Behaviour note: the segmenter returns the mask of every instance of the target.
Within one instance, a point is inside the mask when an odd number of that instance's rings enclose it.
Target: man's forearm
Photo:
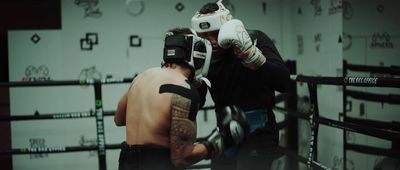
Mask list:
[[[207,149],[204,144],[194,144],[194,145],[187,147],[181,160],[175,160],[173,161],[176,167],[187,167],[192,165],[202,160],[207,157],[208,153]]]

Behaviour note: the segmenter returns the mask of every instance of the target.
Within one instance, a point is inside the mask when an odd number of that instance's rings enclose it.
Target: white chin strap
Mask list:
[[[207,78],[203,77],[202,77],[199,79],[204,82],[210,89],[211,87],[211,83]]]
[[[192,25],[192,27],[195,31],[199,33],[212,31],[219,30],[220,27],[226,22],[232,19],[232,15],[231,15],[229,10],[225,8],[223,4],[222,5],[222,0],[220,0],[216,3],[219,7],[220,8],[218,10],[214,12],[206,14],[200,14],[198,10],[194,16],[193,16],[191,21]]]

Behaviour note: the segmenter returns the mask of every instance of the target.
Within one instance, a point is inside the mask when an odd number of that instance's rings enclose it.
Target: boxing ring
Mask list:
[[[279,130],[287,128],[288,132],[288,147],[279,146],[277,149],[280,153],[276,156],[288,155],[288,161],[289,169],[298,169],[298,162],[305,164],[310,169],[331,169],[318,161],[317,149],[318,143],[318,131],[320,125],[336,128],[343,130],[344,152],[344,159],[346,159],[346,151],[350,150],[372,154],[383,155],[396,158],[400,158],[400,151],[391,149],[384,149],[352,144],[346,144],[346,132],[348,131],[375,137],[391,141],[400,141],[400,128],[399,124],[381,122],[372,120],[365,120],[347,117],[346,111],[347,98],[351,97],[366,100],[396,104],[400,104],[400,95],[396,94],[390,95],[383,95],[347,90],[346,86],[371,87],[383,87],[400,88],[400,78],[374,77],[350,77],[346,76],[347,70],[373,71],[378,72],[389,73],[393,75],[400,75],[400,71],[397,67],[389,68],[355,65],[344,63],[344,73],[343,77],[319,77],[300,75],[296,75],[295,70],[295,62],[288,61],[287,64],[292,73],[290,87],[288,93],[282,94],[276,96],[276,103],[285,102],[285,107],[275,107],[274,110],[284,113],[286,117],[284,121],[278,123]],[[63,146],[39,148],[16,148],[8,149],[0,148],[0,155],[13,155],[30,154],[80,152],[97,151],[99,170],[106,170],[106,150],[111,149],[119,149],[120,144],[109,144],[105,142],[104,116],[114,116],[114,111],[107,111],[103,110],[103,99],[101,87],[105,85],[130,83],[134,78],[124,78],[122,79],[90,80],[41,81],[31,82],[16,82],[0,83],[0,88],[37,87],[60,86],[93,86],[95,103],[94,103],[94,110],[77,112],[55,113],[40,113],[36,112],[34,115],[0,116],[0,123],[5,122],[14,122],[36,120],[73,119],[95,118],[97,145],[87,146]],[[317,92],[318,94],[317,85],[331,85],[343,87],[343,106],[342,121],[332,120],[319,115],[318,101]],[[303,157],[298,154],[298,133],[297,120],[302,119],[309,121],[311,134],[309,138],[309,144],[308,157]],[[297,83],[303,83],[307,84],[311,106],[309,112],[305,113],[297,110]],[[208,168],[208,164],[190,166],[189,169]],[[202,113],[214,109],[213,105],[202,108]]]

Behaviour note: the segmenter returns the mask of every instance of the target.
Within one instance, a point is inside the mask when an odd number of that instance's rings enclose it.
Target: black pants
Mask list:
[[[224,155],[211,161],[211,169],[214,170],[227,170],[225,169],[234,170],[261,170],[271,169],[272,162],[276,157],[276,148],[278,144],[279,138],[279,133],[276,122],[274,114],[272,112],[268,114],[268,121],[263,128],[257,129],[248,135],[245,140],[238,148],[235,154],[228,156]]]
[[[170,148],[163,148],[158,146],[142,145],[128,145],[125,141],[121,145],[121,150],[119,160],[119,165],[118,170],[179,170],[171,163],[170,156]]]

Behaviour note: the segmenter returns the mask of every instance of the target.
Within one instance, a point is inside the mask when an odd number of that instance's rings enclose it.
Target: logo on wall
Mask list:
[[[100,18],[102,16],[102,12],[100,10],[98,6],[99,2],[99,0],[75,0],[75,4],[80,7],[83,7],[84,9],[84,18],[89,17],[96,18]]]
[[[98,34],[96,33],[86,33],[86,36],[85,37],[80,39],[80,47],[82,51],[89,51],[93,50],[93,46],[96,45],[98,45]]]
[[[180,2],[175,5],[175,9],[180,12],[185,8],[183,4]]]
[[[372,36],[372,41],[370,45],[370,48],[390,49],[394,48],[394,44],[391,41],[391,37],[387,32],[381,33],[374,32],[374,34]]]
[[[84,135],[81,135],[79,141],[78,140],[79,146],[96,146],[97,144],[97,139],[95,138],[90,139],[86,139]],[[96,157],[97,155],[97,151],[89,151],[89,157],[88,155],[89,159],[91,157]]]
[[[338,13],[341,13],[342,9],[342,0],[330,0],[330,6],[328,10],[328,14],[331,15]]]
[[[262,9],[264,16],[267,12],[267,2],[262,2]]]
[[[45,148],[47,147],[45,143],[46,143],[46,140],[43,138],[30,138],[29,140],[30,148]],[[38,154],[30,154],[30,159],[37,159],[44,158],[48,157],[48,154],[46,153],[42,153]]]
[[[314,7],[314,15],[316,16],[320,16],[322,12],[322,9],[321,0],[310,0],[311,5]]]
[[[48,67],[44,65],[40,65],[39,67],[35,67],[35,66],[30,65],[26,67],[25,72],[25,76],[22,77],[22,81],[47,81],[51,80],[49,75],[49,71]]]
[[[350,34],[344,33],[343,34],[343,42],[342,40],[343,44],[343,50],[349,50],[351,48],[352,44],[352,36]]]
[[[297,45],[298,49],[297,54],[302,55],[304,52],[304,45],[303,36],[302,35],[298,35],[297,38]]]
[[[130,47],[141,47],[142,43],[142,38],[138,35],[131,35],[130,38]]]
[[[39,35],[35,33],[36,34],[32,35],[31,40],[34,44],[37,44],[40,40],[41,39]]]
[[[103,77],[102,76],[101,72],[97,70],[95,66],[92,66],[88,68],[83,68],[80,73],[78,79],[81,80],[90,80],[88,79],[95,80],[99,80]]]
[[[351,3],[349,1],[345,0],[344,2],[343,0],[343,15],[344,19],[350,20],[353,16],[353,9]]]
[[[128,14],[134,17],[141,15],[143,13],[145,6],[145,4],[143,0],[126,0],[126,10]]]
[[[322,41],[322,37],[321,33],[318,33],[314,35],[314,41],[316,45],[315,47],[317,52],[320,52],[320,45]]]

